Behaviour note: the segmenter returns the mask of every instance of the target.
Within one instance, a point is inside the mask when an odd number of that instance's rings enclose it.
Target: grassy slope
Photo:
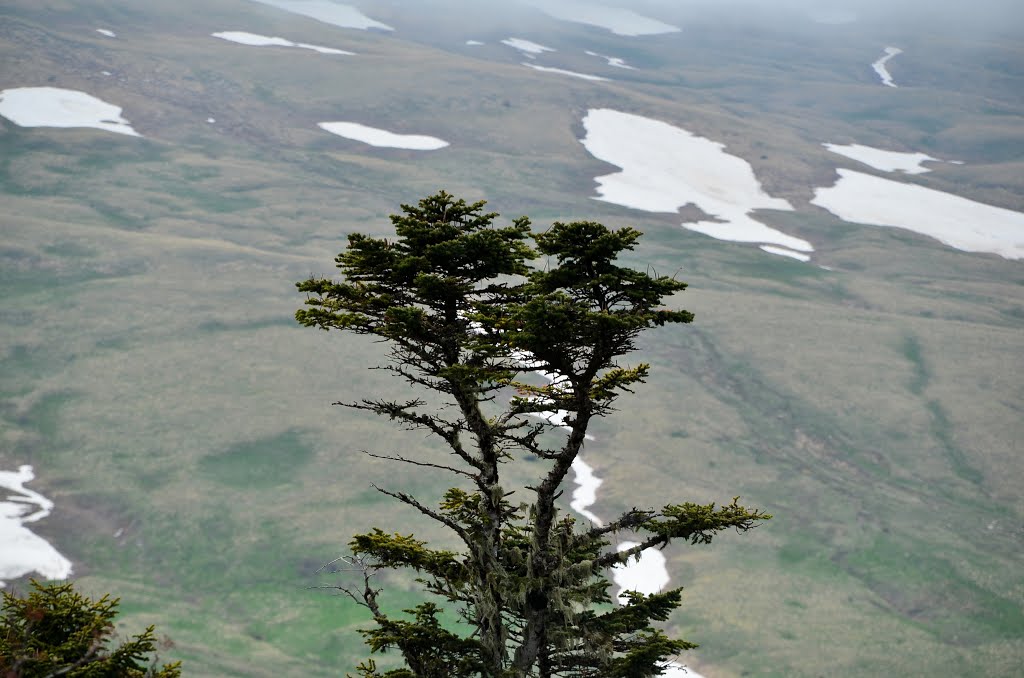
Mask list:
[[[708,26],[686,42],[665,37],[633,42],[581,27],[540,24],[526,37],[563,48],[543,63],[632,79],[602,86],[530,72],[496,42],[508,29],[482,22],[479,35],[407,30],[391,36],[339,30],[255,5],[225,1],[141,9],[130,3],[18,3],[0,16],[0,87],[44,85],[78,88],[122,106],[144,141],[90,130],[21,129],[4,122],[0,138],[0,188],[3,192],[0,465],[35,464],[39,489],[58,503],[53,517],[38,528],[71,557],[84,588],[123,595],[128,625],[156,622],[194,675],[335,675],[359,656],[359,611],[307,586],[352,532],[374,525],[411,531],[417,522],[366,489],[372,480],[433,497],[447,482],[360,456],[361,448],[384,452],[421,441],[328,405],[334,399],[402,388],[361,367],[380,359],[378,347],[291,327],[292,281],[326,270],[347,231],[387,232],[386,213],[437,188],[488,199],[502,213],[635,224],[648,234],[634,262],[680,273],[693,287],[680,300],[699,317],[686,332],[652,334],[643,357],[656,365],[650,384],[613,419],[598,426],[587,456],[603,478],[599,515],[633,505],[638,484],[657,499],[712,501],[740,494],[778,517],[750,539],[724,538],[712,548],[671,550],[672,572],[689,593],[676,627],[704,645],[693,661],[712,675],[928,674],[951,669],[978,675],[1011,675],[1022,659],[1021,470],[1014,445],[1020,434],[1021,264],[960,253],[913,234],[845,225],[819,211],[768,215],[784,230],[814,241],[829,272],[685,232],[671,215],[647,215],[590,200],[593,176],[611,171],[578,145],[579,119],[588,107],[607,106],[659,117],[720,141],[751,162],[769,190],[800,204],[831,177],[838,160],[817,146],[824,140],[898,146],[970,162],[911,180],[1010,208],[1023,208],[1020,180],[992,147],[1016,143],[1011,118],[987,110],[1020,111],[1010,88],[973,93],[972,60],[951,61],[940,80],[922,55],[906,61],[940,82],[971,82],[958,93],[882,89],[867,66],[881,49],[850,34],[809,46],[768,31],[749,36],[742,51]],[[320,132],[315,122],[345,119],[448,139],[453,147],[430,154],[367,147]],[[336,57],[218,42],[209,32],[238,29],[349,49],[360,57]],[[622,73],[581,59],[569,46],[625,56],[643,70]],[[460,43],[469,36],[490,43],[467,58]],[[116,41],[93,33],[96,27],[114,28]]]

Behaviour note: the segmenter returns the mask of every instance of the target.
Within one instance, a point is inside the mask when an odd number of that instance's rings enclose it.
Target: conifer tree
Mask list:
[[[442,191],[391,217],[397,237],[386,240],[353,233],[336,261],[344,279],[312,278],[296,285],[308,298],[295,317],[304,326],[353,332],[385,339],[392,353],[386,368],[414,386],[447,398],[455,417],[426,409],[424,400],[365,399],[337,404],[387,417],[403,427],[426,430],[441,440],[452,455],[449,460],[376,455],[449,473],[459,482],[433,506],[398,489],[376,488],[449,529],[462,545],[458,551],[433,549],[415,537],[377,529],[353,537],[348,561],[364,573],[360,587],[338,587],[371,612],[376,626],[363,632],[371,651],[399,650],[406,667],[381,674],[372,660],[358,667],[363,678],[463,677],[514,678],[558,676],[624,678],[658,675],[666,660],[695,644],[668,637],[657,628],[681,602],[681,588],[651,595],[629,592],[627,604],[609,610],[607,568],[678,540],[704,545],[729,527],[745,532],[770,515],[738,505],[667,504],[661,509],[634,508],[605,525],[581,525],[558,506],[570,468],[583,447],[590,421],[610,414],[618,397],[646,379],[650,365],[624,366],[619,360],[634,351],[636,337],[650,327],[692,322],[691,312],[663,308],[665,298],[686,288],[684,283],[617,265],[618,255],[633,248],[641,234],[632,228],[613,230],[594,222],[555,223],[545,232],[533,234],[526,216],[500,228],[481,202],[469,204]],[[414,570],[431,598],[398,619],[381,604],[372,575],[384,568]],[[502,466],[529,458],[542,460],[542,470],[527,488],[508,487],[502,480]],[[641,534],[637,545],[620,552],[610,548],[608,539],[621,531]],[[442,621],[442,606],[458,614],[468,634]],[[528,266],[539,255],[549,262],[543,267]]]
[[[180,661],[158,667],[156,658],[150,661],[146,657],[155,651],[157,640],[152,626],[114,648],[110,647],[114,634],[114,621],[119,601],[108,596],[93,600],[77,593],[71,583],[56,583],[42,584],[32,579],[30,592],[24,598],[4,590],[2,615],[0,619],[0,676],[7,678],[49,678],[55,676],[75,678],[180,678]]]

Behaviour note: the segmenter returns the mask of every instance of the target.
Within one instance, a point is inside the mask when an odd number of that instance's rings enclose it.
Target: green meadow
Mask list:
[[[297,327],[295,281],[331,272],[347,233],[389,234],[388,214],[441,188],[471,200],[484,199],[507,219],[527,213],[540,230],[553,220],[589,219],[646,233],[629,264],[674,273],[691,286],[674,301],[696,314],[694,325],[646,334],[635,361],[652,363],[651,379],[612,416],[594,424],[584,458],[604,481],[592,510],[603,517],[636,506],[729,500],[736,495],[776,517],[748,536],[724,534],[710,547],[673,546],[665,552],[674,584],[685,586],[684,605],[668,627],[702,646],[681,660],[710,678],[845,675],[1016,676],[1024,660],[1023,467],[1024,270],[1019,261],[958,251],[911,232],[846,223],[807,202],[846,162],[820,143],[864,143],[965,161],[905,180],[1009,209],[1023,210],[1020,43],[999,34],[946,60],[953,36],[908,37],[894,77],[922,84],[895,91],[879,85],[869,66],[898,35],[871,39],[851,29],[829,40],[775,23],[751,35],[707,19],[688,41],[670,35],[628,39],[581,25],[540,22],[528,38],[560,48],[557,66],[616,78],[599,84],[532,71],[498,41],[512,32],[501,13],[468,13],[465,25],[413,31],[429,10],[366,12],[398,27],[390,34],[337,28],[242,0],[163,2],[15,0],[0,8],[0,88],[48,86],[78,89],[119,105],[142,139],[91,129],[22,128],[0,118],[0,470],[33,464],[36,489],[57,505],[34,529],[71,560],[81,590],[121,596],[125,633],[152,624],[170,641],[162,659],[183,661],[188,676],[338,676],[360,661],[365,612],[330,587],[353,575],[319,568],[343,554],[350,535],[377,526],[443,542],[448,537],[372,489],[371,482],[433,501],[451,479],[363,454],[444,455],[436,441],[331,404],[371,395],[405,397],[406,386],[371,368],[388,360],[380,343]],[[658,118],[722,143],[750,163],[768,193],[792,201],[795,212],[761,212],[764,222],[816,245],[809,264],[684,230],[677,214],[650,214],[594,200],[594,177],[615,172],[579,144],[585,111],[602,106]],[[400,132],[440,136],[452,146],[428,153],[368,146],[325,133],[316,123],[348,119]],[[210,33],[241,30],[354,51],[355,57],[229,43]],[[400,610],[419,600],[412,579],[392,577],[386,604]],[[582,50],[626,57],[637,71],[608,68]],[[525,485],[537,461],[520,460],[509,476]],[[488,43],[468,52],[470,37]]]

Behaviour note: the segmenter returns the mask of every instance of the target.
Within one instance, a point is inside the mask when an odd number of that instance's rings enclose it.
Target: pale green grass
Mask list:
[[[123,596],[126,629],[154,623],[177,644],[165,656],[185,659],[188,675],[339,675],[365,655],[357,634],[362,610],[309,586],[337,580],[313,575],[357,532],[378,526],[445,541],[445,535],[372,490],[371,482],[435,499],[450,480],[364,456],[362,450],[444,455],[431,440],[329,403],[373,395],[407,396],[405,386],[367,368],[387,359],[379,344],[293,327],[297,279],[330,273],[348,231],[389,234],[388,213],[442,187],[471,199],[486,198],[507,217],[530,214],[539,228],[556,219],[587,218],[647,233],[629,262],[691,282],[678,303],[698,314],[693,327],[653,331],[634,360],[653,363],[652,379],[611,418],[596,424],[584,456],[604,480],[594,512],[605,517],[637,504],[742,499],[777,516],[750,536],[724,535],[710,547],[674,547],[666,552],[687,603],[671,624],[703,647],[685,662],[714,676],[919,675],[1014,675],[1023,658],[1020,437],[1023,279],[1018,262],[960,253],[911,233],[849,225],[806,205],[812,186],[830,183],[837,160],[819,142],[889,143],[969,162],[912,180],[1002,206],[1021,208],[1022,180],[1013,163],[979,163],[1001,139],[1014,149],[1016,106],[1000,88],[979,108],[969,63],[944,60],[941,41],[915,48],[963,92],[907,88],[895,93],[877,85],[868,64],[879,55],[850,36],[826,46],[765,33],[738,50],[710,29],[681,42],[631,42],[578,27],[534,37],[540,42],[561,39],[560,66],[585,69],[577,48],[624,56],[643,69],[602,87],[533,73],[492,44],[506,34],[487,35],[491,56],[463,58],[453,28],[416,38],[343,31],[261,7],[217,1],[193,4],[21,3],[1,11],[0,55],[18,83],[78,87],[117,103],[147,139],[122,138],[95,130],[0,129],[0,182],[5,212],[0,257],[0,466],[34,463],[38,488],[58,506],[37,529],[72,559],[84,588]],[[800,211],[761,214],[773,226],[815,242],[815,267],[684,231],[675,215],[647,214],[592,200],[594,176],[614,171],[579,145],[581,115],[599,105],[657,117],[718,141],[750,161],[769,193],[789,198]],[[325,120],[349,120],[446,138],[453,146],[432,154],[362,146],[316,129]],[[209,38],[209,34],[241,27],[359,52],[359,59],[249,48]],[[417,601],[402,579],[390,601],[397,610]],[[510,476],[525,484],[539,462],[526,462]],[[117,41],[91,35],[101,22],[118,30]],[[505,29],[489,15],[480,31]]]

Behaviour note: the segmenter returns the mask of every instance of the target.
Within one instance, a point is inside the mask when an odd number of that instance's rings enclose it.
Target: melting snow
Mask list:
[[[633,558],[626,563],[612,567],[612,578],[620,588],[618,596],[620,603],[625,603],[624,591],[635,590],[647,594],[659,592],[669,581],[665,557],[659,550],[649,548],[640,552],[639,559]],[[588,509],[596,502],[597,492],[603,481],[581,457],[577,455],[572,464],[576,488],[572,492],[570,507],[597,527],[604,526],[603,521]],[[704,677],[676,662],[665,662],[661,675],[670,678],[702,678]],[[525,369],[541,366],[531,353],[524,351],[517,351],[514,357]],[[535,413],[555,425],[561,425],[567,413],[563,410],[552,413]],[[556,386],[566,380],[565,376],[537,369],[533,371]],[[619,552],[635,546],[637,542],[622,542],[618,547]],[[472,331],[479,333],[484,331],[478,323],[470,323]],[[594,440],[588,433],[585,439]]]
[[[868,165],[878,170],[890,172],[899,171],[908,174],[917,174],[929,172],[929,168],[922,167],[921,163],[927,161],[942,162],[942,161],[922,153],[908,153],[889,151],[874,148],[857,144],[843,145],[824,143],[823,146],[830,151]]]
[[[523,62],[523,65],[539,71],[560,74],[587,80],[592,81],[609,81],[609,78],[593,75],[557,68],[549,67],[545,67],[534,64]]]
[[[535,58],[531,55],[557,51],[553,48],[547,47],[527,40],[511,37],[501,41],[501,43],[514,48],[522,52],[531,58]]]
[[[434,150],[449,146],[448,142],[434,137],[422,135],[402,135],[352,122],[322,122],[317,125],[326,131],[336,135],[362,142],[373,146],[410,149],[417,150]]]
[[[49,515],[53,507],[53,502],[36,492],[23,486],[35,478],[31,465],[22,465],[17,472],[0,471],[0,488],[17,493],[0,502],[0,552],[0,587],[6,586],[3,579],[19,577],[34,571],[46,579],[64,579],[71,575],[72,564],[49,543],[25,527],[24,523],[36,522]]]
[[[608,56],[591,51],[584,52],[589,56],[593,56],[605,59],[608,65],[625,69],[635,70],[633,67],[625,63],[624,59],[621,58]]]
[[[323,54],[354,55],[354,53],[338,49],[314,45],[306,43],[296,43],[280,37],[270,37],[251,33],[236,31],[211,33],[213,37],[241,44],[253,46],[272,46],[295,47],[312,50]]]
[[[895,56],[902,53],[901,49],[894,47],[886,47],[884,56],[872,63],[872,67],[879,76],[884,85],[894,88],[898,86],[894,82],[891,75],[887,69],[886,63]]]
[[[670,662],[665,665],[665,668],[660,675],[669,678],[704,678],[701,674],[685,666],[675,662]]]
[[[557,410],[552,411],[529,413],[529,415],[546,420],[551,424],[567,430],[571,430],[565,422],[570,413],[566,410]],[[567,381],[566,377],[534,368],[533,373],[549,381],[552,385],[560,387]],[[532,353],[523,351],[517,351],[515,357],[523,368],[539,367]],[[527,399],[534,401],[540,400],[540,396],[532,396]],[[585,440],[595,440],[590,434],[585,434]],[[599,485],[600,480],[596,480]]]
[[[271,6],[296,14],[302,15],[321,22],[345,28],[393,30],[392,27],[369,18],[357,9],[349,5],[339,4],[325,0],[252,0],[252,1]]]
[[[810,256],[805,254],[784,248],[770,245],[761,245],[760,249],[769,253],[792,258],[802,262],[806,262],[810,260]]]
[[[570,507],[579,514],[591,521],[595,526],[603,526],[602,520],[588,509],[596,502],[596,492],[603,481],[594,474],[593,469],[578,456],[571,465],[575,475],[574,481],[577,486],[573,492]]]
[[[24,87],[0,91],[0,115],[23,127],[58,127],[62,128],[83,127],[96,128],[127,135],[140,136],[121,115],[121,108],[103,101],[81,91],[49,87]]]
[[[665,565],[667,560],[659,549],[648,548],[642,551],[638,561],[631,560],[627,565],[617,565],[613,567],[613,579],[620,588],[618,599],[621,604],[626,604],[627,599],[624,595],[626,591],[634,591],[648,595],[659,592],[669,583],[669,577]],[[624,541],[618,545],[617,550],[621,552],[637,546],[638,542]]]
[[[556,19],[596,26],[608,30],[614,34],[633,37],[637,36],[680,32],[678,27],[646,17],[628,9],[598,5],[577,0],[563,0],[557,3],[546,2],[542,3],[536,1],[531,3],[543,12]]]
[[[814,251],[810,243],[767,226],[750,217],[749,213],[756,209],[793,210],[785,199],[773,198],[765,193],[745,160],[724,152],[724,145],[692,134],[685,130],[660,121],[607,109],[591,109],[583,120],[586,136],[581,141],[587,150],[597,158],[620,167],[622,171],[596,178],[600,200],[650,212],[676,212],[684,205],[693,204],[718,220],[682,224],[685,228],[723,240],[772,244],[803,252]]]
[[[944,192],[845,169],[838,169],[839,179],[833,187],[817,188],[811,203],[822,207],[845,221],[906,229],[935,238],[947,245],[963,251],[995,253],[1008,259],[1024,259],[1024,213],[1017,212],[980,203]]]
[[[647,594],[659,592],[669,583],[665,556],[657,549],[648,548],[641,552],[638,559],[634,558],[623,564],[612,567],[612,579],[619,587],[618,599],[621,605],[626,603],[625,591],[634,590]],[[575,486],[570,501],[570,508],[599,528],[604,525],[603,521],[589,509],[596,502],[598,489],[604,482],[579,455],[572,462]],[[703,678],[700,674],[686,669],[676,662],[667,662],[661,675],[673,678]],[[567,412],[561,410],[553,413],[535,413],[555,425],[562,425]],[[531,353],[520,351],[515,357],[523,367],[528,368],[538,365]],[[565,381],[565,377],[540,370],[533,371],[555,385]],[[635,546],[637,542],[622,542],[618,547],[619,552]],[[473,331],[482,332],[480,326],[476,324]],[[585,439],[594,440],[588,433]]]
[[[659,592],[670,582],[665,558],[659,549],[650,548],[641,551],[639,559],[633,558],[624,564],[617,565],[612,568],[612,579],[619,588],[617,598],[620,604],[625,604],[628,599],[624,595],[626,591],[637,591],[648,595]],[[602,520],[588,509],[596,502],[596,492],[603,482],[583,459],[577,456],[572,465],[575,476],[574,481],[577,486],[572,493],[571,508],[596,526],[604,526]],[[676,662],[667,662],[661,675],[670,678],[703,678],[700,674]],[[638,542],[624,541],[616,548],[620,552],[635,546]]]

